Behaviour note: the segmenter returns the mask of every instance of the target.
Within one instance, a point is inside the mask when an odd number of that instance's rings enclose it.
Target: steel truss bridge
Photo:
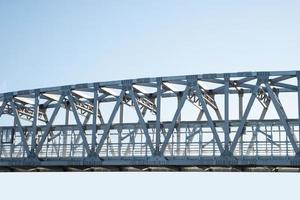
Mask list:
[[[138,79],[106,82],[100,82],[4,93],[0,95],[0,166],[2,170],[15,170],[50,169],[55,170],[114,170],[135,169],[144,170],[159,169],[179,170],[200,169],[212,170],[218,167],[246,171],[256,167],[271,170],[285,168],[300,169],[300,71],[277,71],[275,72],[248,72],[217,74],[209,74]]]

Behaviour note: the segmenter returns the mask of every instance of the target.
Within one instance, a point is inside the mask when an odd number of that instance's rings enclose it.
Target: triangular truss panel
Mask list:
[[[26,90],[0,94],[0,166],[8,166],[12,164],[18,166],[72,166],[79,167],[132,166],[244,166],[300,166],[300,133],[299,129],[300,121],[300,71],[282,71],[280,72],[245,72],[218,74],[204,74],[168,77],[146,78],[117,81],[90,83],[32,90]]]

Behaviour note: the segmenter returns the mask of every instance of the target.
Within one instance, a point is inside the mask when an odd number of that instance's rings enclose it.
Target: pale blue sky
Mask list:
[[[25,1],[7,0],[0,0],[0,92],[85,82],[103,81],[141,77],[257,70],[300,70],[300,1],[252,0],[237,1],[231,0],[212,0],[208,1],[192,0],[179,1],[174,0],[98,1],[51,0],[45,1],[29,0]],[[151,199],[155,198],[174,199],[194,198],[225,199],[290,199],[298,189],[299,174],[282,175],[272,174],[229,174],[225,173],[211,174],[173,174],[169,176],[165,174],[98,174],[0,174],[1,199],[41,199],[62,199],[87,199],[92,197],[99,199],[103,198],[110,199]]]
[[[131,0],[125,1],[67,1],[14,1],[0,0],[0,63],[2,75],[0,91],[32,88],[75,83],[132,78],[139,77],[216,72],[258,70],[287,70],[296,69],[300,64],[299,54],[300,50],[300,1],[268,1],[260,0],[242,1],[224,0],[200,1],[194,0],[180,1],[176,0],[152,1]]]

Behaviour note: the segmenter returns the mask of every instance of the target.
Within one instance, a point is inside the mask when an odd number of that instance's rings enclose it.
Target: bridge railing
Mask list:
[[[285,71],[281,72],[253,72],[218,74],[211,74],[150,78],[73,85],[58,87],[29,90],[0,94],[0,165],[7,165],[11,162],[20,165],[30,162],[40,165],[46,164],[51,161],[56,165],[82,165],[86,163],[92,163],[96,165],[139,164],[198,165],[230,163],[240,164],[255,163],[262,159],[268,164],[290,164],[297,165],[300,154],[299,118],[300,114],[300,73],[296,71]]]

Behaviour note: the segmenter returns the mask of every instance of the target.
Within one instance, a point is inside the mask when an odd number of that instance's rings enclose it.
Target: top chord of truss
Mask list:
[[[153,83],[157,82],[157,80],[162,81],[169,82],[186,80],[190,78],[191,76],[195,77],[200,80],[205,80],[208,82],[219,83],[223,83],[218,79],[223,79],[224,77],[239,78],[243,77],[252,78],[256,78],[258,74],[266,73],[269,76],[296,76],[297,71],[273,71],[269,72],[248,72],[226,73],[220,73],[202,74],[194,75],[176,76],[172,76],[152,78],[145,78],[133,79],[113,81],[100,82],[69,85],[63,86],[51,87],[36,89],[40,92],[53,92],[64,89],[68,88],[73,89],[84,89],[93,88],[95,84],[100,85],[98,86],[103,87],[117,86],[123,85],[124,82],[128,81],[134,84],[140,84],[148,86],[153,87]],[[0,94],[0,98],[2,98],[6,95],[23,95],[34,94],[36,90],[30,89],[32,90],[24,90],[13,92],[4,93]],[[221,89],[217,91],[211,91],[214,93],[224,94]],[[287,89],[292,89],[290,88],[284,88]],[[285,90],[288,91],[290,90]]]
[[[295,71],[245,72],[218,74],[207,74],[137,79],[81,84],[4,93],[0,94],[0,167],[61,166],[81,167],[86,166],[197,166],[289,166],[300,166],[300,133],[299,129],[300,121],[300,71]]]

